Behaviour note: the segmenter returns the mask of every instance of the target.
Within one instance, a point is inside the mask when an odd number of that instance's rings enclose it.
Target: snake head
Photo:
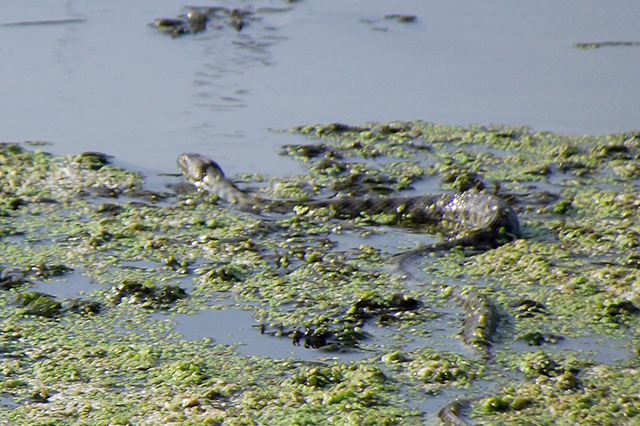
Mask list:
[[[188,180],[197,183],[202,183],[205,179],[213,181],[225,178],[224,177],[224,173],[217,163],[199,154],[193,153],[183,153],[178,156],[177,161],[178,167],[187,179]]]

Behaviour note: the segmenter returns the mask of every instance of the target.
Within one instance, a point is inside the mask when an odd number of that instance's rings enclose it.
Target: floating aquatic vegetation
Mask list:
[[[3,395],[16,405],[0,413],[0,421],[12,424],[55,423],[241,423],[249,420],[265,424],[328,424],[349,421],[355,424],[424,424],[421,410],[405,406],[440,394],[447,402],[468,398],[460,418],[474,422],[517,424],[524,418],[550,424],[562,417],[576,423],[615,424],[635,421],[640,414],[637,384],[640,274],[635,250],[640,244],[636,163],[640,157],[640,137],[634,132],[598,137],[554,135],[521,127],[442,126],[421,122],[400,122],[383,124],[304,126],[294,131],[313,139],[285,151],[309,164],[307,174],[273,178],[252,191],[262,197],[316,199],[340,193],[384,197],[421,192],[469,190],[469,183],[482,182],[486,191],[506,199],[519,215],[523,237],[498,247],[456,250],[425,256],[411,264],[416,276],[408,280],[388,268],[391,253],[414,247],[418,234],[395,230],[393,218],[375,217],[341,218],[328,208],[313,211],[300,206],[287,214],[242,212],[212,197],[182,192],[155,206],[138,191],[143,186],[139,175],[116,169],[95,156],[54,157],[10,144],[0,145],[0,252],[6,289],[0,295],[0,343]],[[221,301],[250,311],[255,319],[253,338],[263,345],[307,345],[316,362],[237,356],[235,346],[219,345],[210,339],[186,340],[173,331],[172,313],[196,313]],[[52,298],[29,289],[38,280],[64,288],[69,278],[82,278],[78,296]],[[491,345],[491,359],[474,356],[459,336],[469,316],[480,347]],[[466,312],[454,295],[472,291],[478,299]],[[90,188],[119,196],[106,204],[97,204]],[[501,319],[492,334],[484,333],[492,328],[490,305]],[[574,344],[581,335],[593,338],[593,344]],[[599,347],[612,355],[604,361],[595,355]],[[283,340],[259,334],[263,323],[266,333],[282,334]],[[324,338],[331,352],[314,350]],[[355,352],[362,356],[356,361],[344,360]],[[121,201],[129,193],[136,201]]]

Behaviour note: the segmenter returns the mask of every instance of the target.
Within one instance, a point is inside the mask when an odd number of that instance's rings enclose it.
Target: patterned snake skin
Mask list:
[[[501,199],[493,195],[477,192],[467,192],[460,194],[430,194],[413,197],[379,198],[338,198],[304,202],[296,201],[270,201],[245,193],[228,180],[217,163],[198,154],[186,153],[178,156],[178,166],[187,179],[195,184],[199,189],[212,193],[227,202],[237,204],[244,208],[256,211],[267,209],[278,212],[290,211],[294,205],[303,205],[311,208],[332,207],[340,217],[356,217],[362,214],[372,215],[381,213],[395,215],[405,223],[429,225],[446,230],[454,236],[442,242],[401,253],[395,256],[394,261],[400,264],[415,255],[433,251],[449,249],[458,246],[495,245],[497,238],[511,239],[519,234],[519,224],[517,216],[513,209]]]

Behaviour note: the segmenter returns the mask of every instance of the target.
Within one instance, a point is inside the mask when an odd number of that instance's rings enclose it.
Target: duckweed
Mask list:
[[[637,185],[640,134],[632,132],[596,137],[555,135],[522,127],[444,126],[416,121],[380,124],[304,126],[292,130],[292,138],[312,140],[285,148],[285,154],[308,163],[307,174],[275,179],[256,190],[263,197],[304,199],[331,196],[391,196],[431,185],[432,191],[485,189],[510,201],[520,218],[523,237],[489,250],[453,250],[413,262],[413,281],[385,268],[395,248],[393,218],[342,219],[329,209],[313,211],[299,207],[287,215],[260,216],[217,203],[216,197],[187,192],[165,199],[144,193],[141,176],[112,167],[101,153],[56,157],[10,144],[0,144],[0,259],[0,353],[1,394],[15,403],[12,409],[0,409],[0,423],[33,424],[424,424],[419,403],[435,394],[463,393],[472,401],[469,418],[493,424],[554,423],[611,425],[638,421],[638,364],[640,275],[635,250],[640,244]],[[254,313],[256,338],[268,345],[292,345],[309,339],[308,352],[324,337],[334,352],[316,352],[317,362],[238,355],[235,346],[217,344],[210,339],[186,340],[175,332],[170,316],[204,310],[221,300]],[[454,286],[476,294],[496,313],[478,321],[475,335],[483,345],[491,344],[491,356],[484,360],[463,348],[459,335],[466,316],[455,296]],[[87,279],[82,295],[66,299],[39,294],[31,287],[64,283],[69,277]],[[621,355],[604,361],[570,343],[583,336],[616,344]],[[343,250],[338,242],[345,236],[363,237],[362,242]],[[338,359],[343,349],[363,355],[358,362]],[[405,232],[400,246],[413,247],[414,234]],[[96,203],[96,195],[114,197],[109,203]],[[144,201],[122,203],[123,194]],[[390,239],[377,246],[380,235]],[[561,339],[566,350],[555,350]]]

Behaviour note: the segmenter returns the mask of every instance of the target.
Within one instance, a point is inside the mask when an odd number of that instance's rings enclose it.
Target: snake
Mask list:
[[[196,153],[182,153],[177,158],[178,167],[188,181],[192,182],[200,191],[212,193],[225,202],[238,205],[241,209],[258,212],[266,209],[277,212],[287,212],[300,205],[313,209],[329,207],[340,217],[350,218],[366,215],[386,214],[394,216],[397,223],[409,223],[413,225],[426,225],[446,230],[451,237],[439,242],[392,255],[392,262],[405,272],[404,265],[413,258],[422,254],[460,247],[497,247],[502,241],[516,239],[520,234],[519,222],[516,212],[506,201],[496,195],[480,191],[445,194],[428,194],[410,197],[366,198],[335,197],[326,199],[305,201],[291,200],[268,200],[243,191],[227,178],[221,168],[215,161]],[[495,306],[485,297],[471,290],[456,290],[451,293],[461,302],[466,315],[461,334],[463,342],[484,358],[488,358],[492,335],[498,325],[498,316]],[[457,400],[441,410],[438,415],[444,423],[451,425],[468,425],[457,415],[463,401]]]

